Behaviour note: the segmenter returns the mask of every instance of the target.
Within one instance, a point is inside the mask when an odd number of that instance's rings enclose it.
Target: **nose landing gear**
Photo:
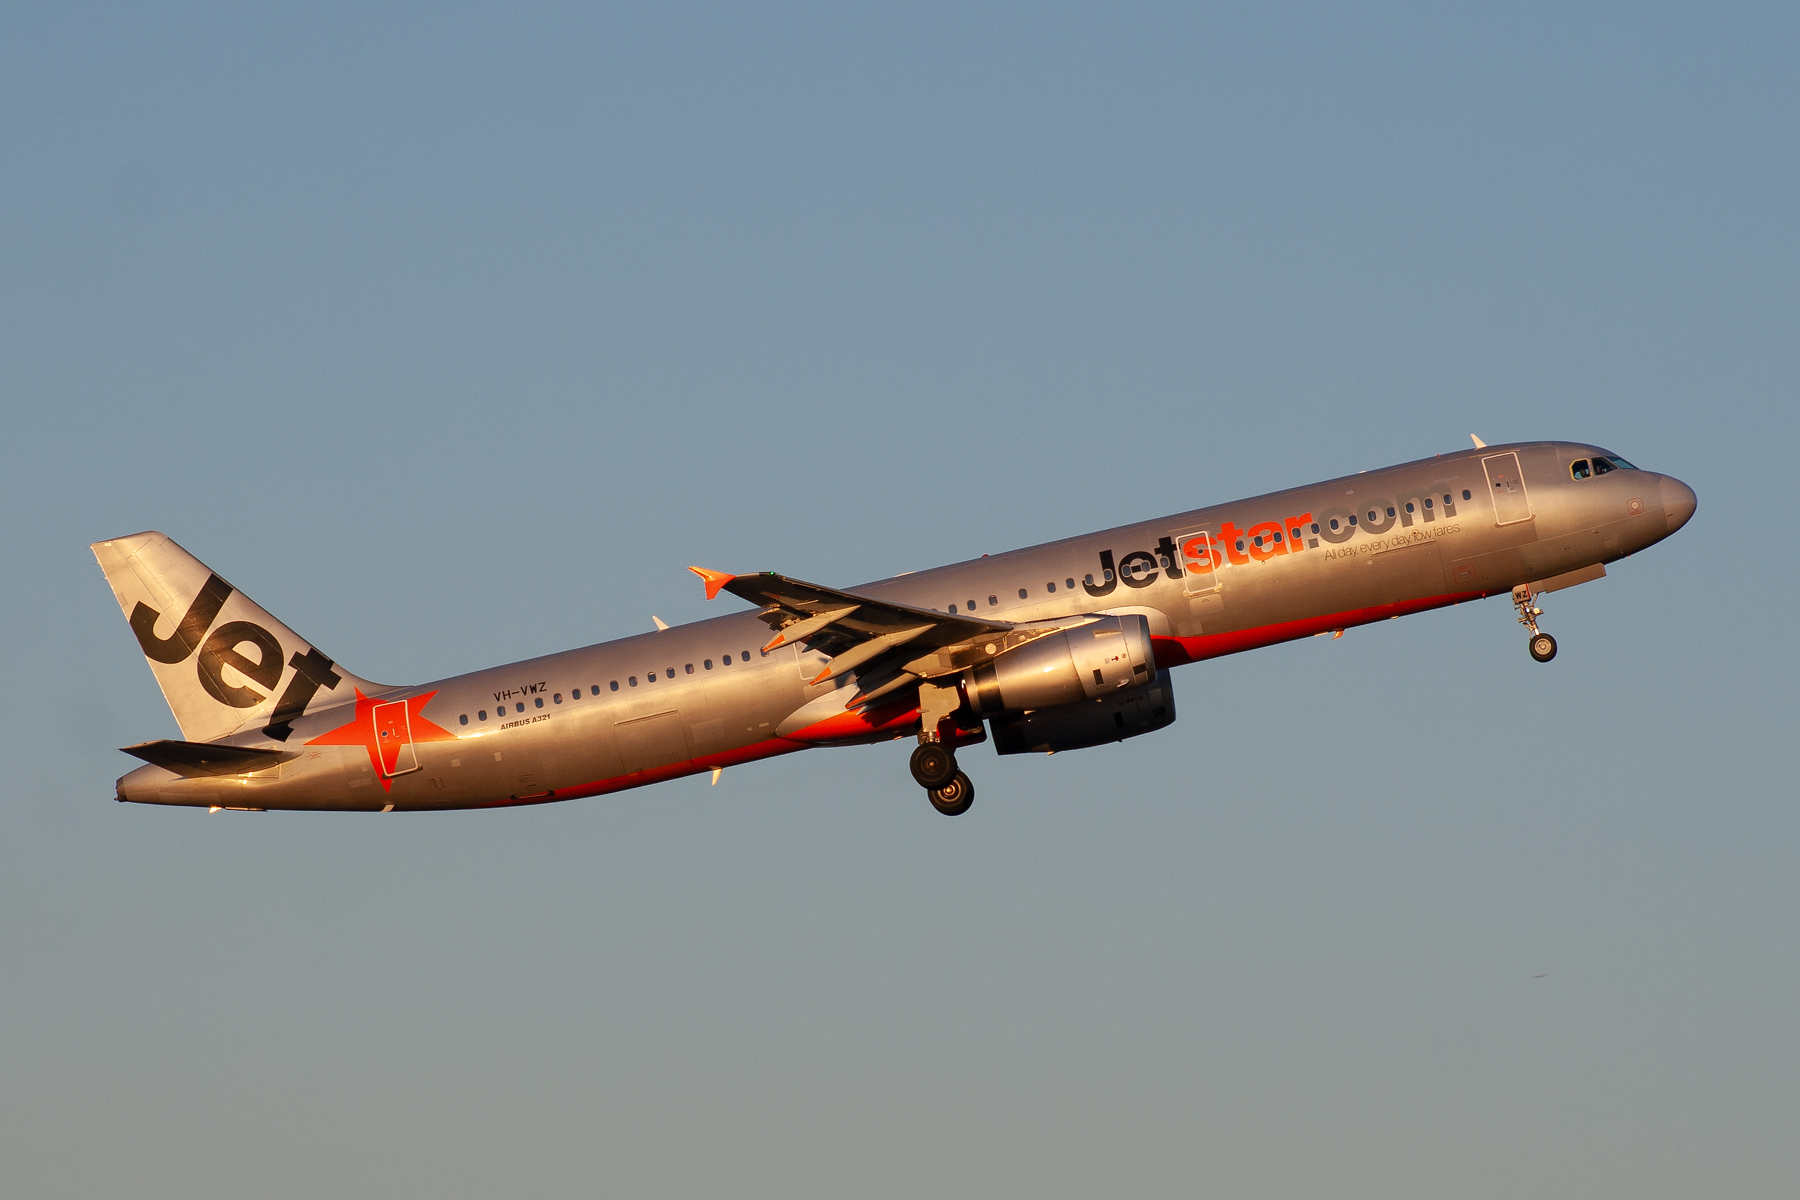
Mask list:
[[[1518,622],[1526,627],[1531,635],[1528,644],[1529,654],[1537,662],[1546,663],[1552,660],[1557,652],[1557,644],[1553,636],[1539,630],[1536,618],[1542,615],[1542,609],[1535,603],[1536,597],[1528,585],[1522,585],[1513,589],[1512,597],[1514,606],[1519,615]]]

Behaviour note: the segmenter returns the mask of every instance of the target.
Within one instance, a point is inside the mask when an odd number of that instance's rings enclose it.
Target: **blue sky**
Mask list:
[[[8,715],[0,734],[0,1192],[37,1196],[1090,1196],[1790,1196],[1800,1181],[1796,842],[1789,468],[1797,436],[1797,19],[1783,6],[1254,7],[403,7],[11,6],[0,19],[0,398]],[[980,796],[958,821],[932,814],[904,773],[905,746],[812,753],[626,795],[525,811],[404,817],[210,815],[112,804],[122,745],[176,733],[86,543],[161,528],[358,674],[392,682],[436,677],[709,615],[689,562],[846,584],[1462,447],[1485,440],[1588,439],[1696,487],[1700,512],[1676,538],[1544,603],[1561,655],[1539,667],[1501,599],[1181,670],[1176,727],[1143,740],[1041,760],[964,754]]]

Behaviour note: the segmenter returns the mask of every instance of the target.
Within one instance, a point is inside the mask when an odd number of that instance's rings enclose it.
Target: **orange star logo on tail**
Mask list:
[[[354,716],[348,723],[309,740],[306,745],[360,745],[365,747],[384,791],[391,790],[392,776],[401,772],[402,757],[411,745],[421,742],[458,740],[456,735],[425,718],[422,713],[424,707],[436,694],[436,690],[399,701],[386,702],[366,696],[356,689]]]

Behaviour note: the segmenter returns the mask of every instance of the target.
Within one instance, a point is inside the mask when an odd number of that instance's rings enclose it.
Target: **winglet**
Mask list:
[[[687,568],[702,579],[705,585],[706,597],[709,601],[715,599],[720,590],[735,579],[736,575],[708,570],[697,566],[691,566]]]
[[[1487,448],[1487,444],[1478,435],[1470,434],[1472,440],[1476,449],[1483,449]]]

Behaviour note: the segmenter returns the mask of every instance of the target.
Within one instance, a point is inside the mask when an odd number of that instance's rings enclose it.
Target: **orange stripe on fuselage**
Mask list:
[[[1446,594],[1210,635],[1184,636],[1152,635],[1157,668],[1161,669],[1254,649],[1319,633],[1352,627],[1486,597],[1494,592],[1474,591]]]
[[[1186,637],[1154,636],[1152,640],[1158,669],[1162,669],[1267,646],[1277,643],[1482,598],[1495,593],[1476,591],[1441,595],[1217,634]],[[509,797],[468,806],[474,808],[507,807],[556,802],[602,795],[812,748],[810,743],[772,737],[752,745],[647,770],[558,789],[544,795],[521,798]],[[849,738],[858,734],[905,733],[917,724],[917,705],[895,705],[839,714],[802,731],[816,737]]]

